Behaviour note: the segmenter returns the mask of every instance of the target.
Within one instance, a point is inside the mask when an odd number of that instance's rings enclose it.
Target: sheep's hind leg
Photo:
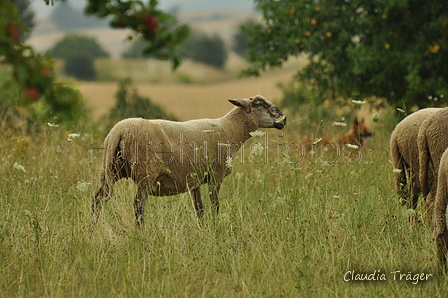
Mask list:
[[[111,178],[102,177],[101,179],[100,186],[93,199],[92,200],[92,212],[95,216],[96,215],[101,211],[104,203],[108,201],[111,197],[113,193],[115,180]]]
[[[200,187],[198,187],[190,191],[193,197],[194,204],[198,218],[201,219],[202,219],[204,214],[204,210],[202,201],[201,196]]]
[[[139,183],[137,189],[137,193],[134,202],[136,221],[137,226],[143,226],[144,222],[144,212],[145,206],[149,193],[149,188],[148,184],[144,183]]]

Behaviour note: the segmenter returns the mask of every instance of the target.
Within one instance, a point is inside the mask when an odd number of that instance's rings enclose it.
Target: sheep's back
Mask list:
[[[429,116],[425,121],[422,126],[419,133],[423,136],[426,141],[430,157],[433,163],[434,169],[436,171],[438,170],[440,159],[445,150],[448,146],[448,108],[443,108]]]
[[[400,154],[400,157],[403,158],[407,165],[409,165],[414,173],[418,173],[419,169],[419,157],[417,142],[418,135],[419,129],[424,121],[429,117],[436,112],[440,110],[439,108],[427,108],[415,112],[411,114],[398,123],[391,135],[391,147],[393,147],[395,142]]]

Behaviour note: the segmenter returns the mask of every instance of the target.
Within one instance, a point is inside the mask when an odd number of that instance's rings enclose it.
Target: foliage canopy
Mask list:
[[[0,58],[3,63],[12,66],[12,77],[21,92],[15,99],[16,106],[41,104],[43,110],[58,112],[61,106],[66,110],[77,111],[80,93],[67,84],[61,89],[61,85],[57,83],[53,69],[53,59],[48,55],[42,55],[35,52],[33,48],[23,42],[21,32],[28,32],[31,20],[30,16],[24,17],[23,13],[28,3],[24,1],[0,0]],[[143,52],[162,58],[171,60],[174,69],[179,66],[180,45],[190,33],[187,25],[178,24],[177,20],[172,14],[166,13],[158,9],[158,1],[151,0],[146,3],[140,1],[98,0],[88,0],[85,13],[100,18],[110,17],[110,25],[115,28],[129,28],[132,32],[131,40],[135,36],[142,36],[148,42]],[[41,0],[48,4],[54,5],[55,0]],[[59,121],[78,119],[71,116],[64,119],[59,119]],[[64,97],[59,96],[62,89]],[[20,6],[23,1],[25,6]]]
[[[362,98],[373,96],[387,99],[390,104],[398,107],[403,103],[422,107],[435,104],[434,99],[448,93],[448,1],[402,0],[381,1],[344,0],[288,0],[284,1],[266,0],[255,0],[258,9],[262,12],[263,22],[243,27],[249,38],[249,46],[248,57],[255,63],[252,67],[244,71],[244,75],[258,75],[268,67],[279,67],[291,56],[307,54],[311,61],[299,74],[299,79],[330,92],[331,96]]]

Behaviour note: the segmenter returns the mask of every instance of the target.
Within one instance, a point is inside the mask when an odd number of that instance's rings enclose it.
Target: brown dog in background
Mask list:
[[[353,121],[349,131],[345,134],[339,137],[329,138],[310,138],[302,140],[301,142],[303,145],[311,143],[314,145],[319,145],[323,146],[326,144],[332,144],[337,143],[341,148],[347,144],[355,145],[356,146],[367,145],[368,141],[367,138],[372,136],[372,133],[365,123],[364,118],[359,122],[356,116]]]

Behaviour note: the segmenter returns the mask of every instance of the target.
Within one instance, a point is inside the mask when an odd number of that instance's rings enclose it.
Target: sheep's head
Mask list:
[[[230,99],[229,101],[233,104],[242,108],[248,113],[253,113],[255,119],[258,123],[258,127],[265,128],[272,128],[283,129],[286,124],[286,117],[275,105],[268,101],[261,95],[257,95],[248,99]]]

